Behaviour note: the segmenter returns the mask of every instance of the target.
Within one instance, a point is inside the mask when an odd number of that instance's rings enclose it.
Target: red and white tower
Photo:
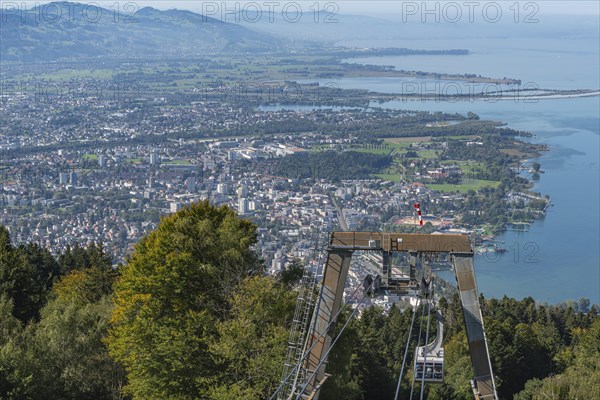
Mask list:
[[[414,207],[416,211],[418,216],[419,224],[421,226],[423,226],[423,222],[420,207],[420,205],[417,201],[413,206]]]

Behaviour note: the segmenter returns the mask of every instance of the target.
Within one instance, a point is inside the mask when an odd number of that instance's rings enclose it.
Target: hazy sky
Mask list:
[[[293,3],[299,4],[302,10],[308,10],[316,4],[320,9],[332,4],[342,13],[361,14],[366,15],[383,16],[391,14],[400,14],[407,10],[414,10],[417,6],[417,12],[421,12],[423,1],[389,0],[385,1],[377,0],[339,0],[335,1],[299,0],[292,1],[284,0],[231,1],[173,0],[151,1],[107,0],[96,0],[90,1],[80,0],[79,3],[90,4],[97,4],[108,8],[116,3],[123,5],[127,3],[133,3],[140,8],[149,6],[160,9],[168,9],[172,8],[185,9],[200,12],[210,6],[208,2],[221,7],[224,2],[228,8],[233,8],[236,2],[241,8],[250,3],[257,4],[266,10],[268,6],[264,3],[275,3],[275,9]],[[457,6],[466,14],[469,7],[474,7],[475,12],[479,11],[483,6],[497,4],[506,13],[512,13],[512,6],[516,3],[522,8],[521,13],[533,12],[535,8],[541,14],[600,15],[600,0],[541,0],[536,1],[498,0],[494,1],[482,0],[458,0],[456,1],[425,1],[427,8],[432,9],[437,6],[440,10],[450,2]],[[0,4],[4,5],[9,4],[23,4],[22,1],[10,1],[0,0]],[[29,6],[42,3],[48,3],[48,1],[24,1]]]

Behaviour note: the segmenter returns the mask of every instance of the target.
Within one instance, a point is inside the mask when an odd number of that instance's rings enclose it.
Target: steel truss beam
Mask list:
[[[476,396],[482,399],[498,399],[494,380],[479,302],[473,264],[473,252],[467,235],[444,235],[408,234],[377,232],[333,232],[330,236],[326,263],[323,274],[322,284],[308,335],[306,348],[311,349],[303,368],[310,375],[325,356],[331,345],[334,332],[332,327],[327,331],[333,317],[340,309],[353,251],[375,251],[384,253],[383,280],[384,286],[388,286],[388,280],[391,275],[391,269],[387,261],[391,252],[407,252],[412,273],[418,259],[419,253],[449,253],[453,263],[462,305],[474,374]],[[311,380],[306,387],[301,397],[318,400],[320,385],[325,378],[325,361]],[[410,280],[397,287],[389,286],[391,290],[412,287],[414,276]]]

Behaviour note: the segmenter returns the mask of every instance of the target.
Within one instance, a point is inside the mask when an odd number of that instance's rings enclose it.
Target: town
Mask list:
[[[501,181],[490,174],[493,166],[474,160],[441,160],[442,155],[451,151],[452,141],[462,148],[484,147],[481,137],[472,132],[488,128],[485,124],[473,126],[475,116],[347,109],[321,109],[306,111],[248,109],[225,102],[194,102],[184,107],[160,98],[142,99],[130,102],[88,97],[66,96],[47,104],[31,93],[3,94],[2,103],[5,118],[0,143],[2,166],[2,183],[0,223],[8,227],[16,242],[36,242],[56,253],[76,243],[102,242],[113,256],[115,264],[124,261],[137,241],[157,226],[161,216],[175,212],[188,204],[207,199],[213,204],[229,206],[258,225],[259,242],[257,249],[274,275],[295,258],[306,261],[315,245],[317,233],[334,229],[415,230],[417,225],[413,202],[421,202],[426,232],[484,232],[483,226],[464,222],[466,199],[498,187]],[[283,159],[321,154],[329,158],[329,151],[351,160],[360,155],[380,158],[385,165],[379,172],[340,177],[336,165],[313,176],[291,175],[277,167]],[[522,221],[541,216],[549,201],[536,194],[507,190],[503,202],[511,208],[523,211]],[[387,123],[401,135],[404,129],[413,136],[381,138],[367,136],[362,126],[380,130]],[[470,134],[448,137],[462,128]],[[267,126],[280,128],[267,132],[260,129]],[[483,213],[482,209],[472,209],[467,214]]]

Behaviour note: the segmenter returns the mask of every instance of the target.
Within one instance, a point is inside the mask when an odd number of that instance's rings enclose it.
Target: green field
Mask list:
[[[58,71],[40,75],[36,77],[39,78],[49,80],[57,80],[59,81],[88,78],[103,79],[107,80],[112,79],[115,73],[112,69],[64,69]]]
[[[353,147],[348,150],[353,151],[374,154],[385,155],[389,155],[392,151],[393,149],[390,145],[389,147],[371,148],[360,147],[356,146],[358,147]]]
[[[427,188],[438,191],[453,193],[451,192],[465,193],[471,190],[476,191],[483,187],[491,187],[495,188],[499,186],[500,182],[499,181],[481,180],[466,180],[459,184],[455,185],[451,184],[426,184]]]
[[[457,165],[460,167],[463,174],[468,174],[475,173],[488,170],[487,169],[484,163],[471,160],[470,161],[458,160],[445,160],[441,162],[444,164],[452,164]]]
[[[98,155],[89,153],[88,154],[84,154],[82,157],[82,159],[87,160],[94,161],[98,159]]]
[[[436,151],[437,150],[418,150],[417,153],[419,157],[419,158],[423,158],[432,159],[437,158]]]
[[[432,138],[428,137],[404,137],[400,138],[388,138],[384,139],[385,144],[392,147],[398,151],[400,150],[404,150],[408,148],[412,145],[416,143],[430,142]]]
[[[386,144],[392,148],[393,148],[398,152],[402,151],[400,150],[405,150],[409,148],[414,142],[406,142],[394,143],[386,142]]]
[[[316,152],[323,151],[333,150],[337,150],[336,145],[333,145],[333,148],[331,144],[322,144],[314,146],[313,146],[307,149],[310,151]]]
[[[396,183],[401,181],[402,179],[402,175],[398,173],[394,174],[391,174],[383,173],[381,174],[374,174],[374,178],[375,177],[379,178],[385,181],[389,181],[394,182]]]

